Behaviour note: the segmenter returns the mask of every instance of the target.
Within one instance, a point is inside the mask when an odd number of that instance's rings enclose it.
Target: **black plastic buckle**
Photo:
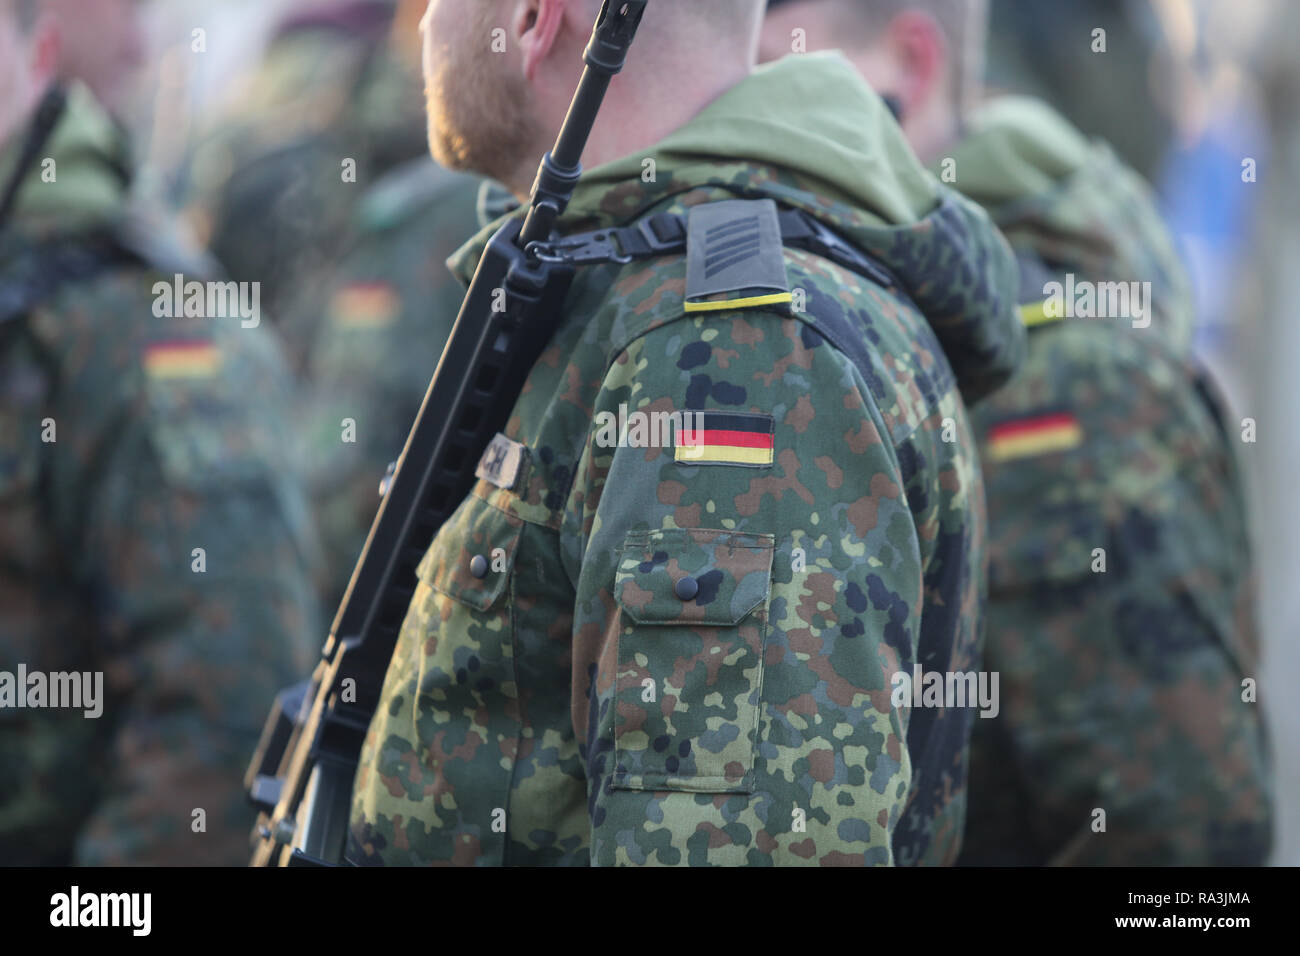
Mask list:
[[[633,260],[630,256],[624,256],[618,249],[613,239],[613,230],[604,230],[596,232],[581,234],[563,239],[530,243],[525,250],[527,257],[543,263],[564,264],[576,266],[601,264],[609,262],[624,264]]]
[[[526,255],[540,262],[580,266],[610,263],[627,264],[636,260],[680,252],[685,248],[686,230],[681,218],[667,213],[641,219],[630,226],[578,234],[564,238],[528,244]]]
[[[634,224],[619,231],[618,239],[624,253],[634,258],[644,258],[681,252],[686,248],[687,232],[684,217],[672,214],[663,213],[654,216],[642,218]]]

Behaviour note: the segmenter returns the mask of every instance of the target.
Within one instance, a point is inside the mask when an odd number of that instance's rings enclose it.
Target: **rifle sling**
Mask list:
[[[67,283],[84,282],[112,269],[143,262],[139,255],[126,247],[110,232],[73,236],[63,236],[27,247],[15,256],[0,263],[0,327],[27,315]]]
[[[557,240],[530,244],[528,252],[544,261],[576,266],[587,266],[611,263],[624,264],[644,259],[684,253],[687,246],[687,221],[685,215],[662,213],[643,218],[627,226],[580,233]],[[783,244],[825,258],[886,288],[900,287],[899,281],[883,263],[842,239],[832,230],[804,211],[796,209],[779,209],[778,218]]]

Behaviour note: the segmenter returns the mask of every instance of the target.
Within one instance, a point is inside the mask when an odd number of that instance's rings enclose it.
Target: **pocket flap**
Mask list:
[[[487,611],[503,594],[514,565],[518,542],[523,528],[522,520],[490,504],[474,494],[469,494],[442,528],[434,544],[426,553],[418,570],[418,576],[437,591],[481,611]]]
[[[768,599],[775,536],[706,529],[672,529],[629,533],[625,540],[615,582],[615,599],[635,623],[733,626]]]
[[[1077,505],[1049,509],[1045,508],[994,516],[990,540],[989,565],[989,590],[993,593],[1022,589],[1043,583],[1063,584],[1087,577],[1092,573],[1093,549],[1108,547],[1108,533],[1104,520],[1094,504],[1081,503]]]
[[[53,447],[42,442],[48,385],[46,376],[25,359],[17,348],[11,348],[9,357],[0,353],[0,502],[13,498],[29,500],[32,488],[36,483],[41,464],[48,456]]]

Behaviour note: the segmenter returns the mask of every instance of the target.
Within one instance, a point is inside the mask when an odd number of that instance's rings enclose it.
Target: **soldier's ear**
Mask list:
[[[585,7],[583,3],[572,0],[516,0],[513,24],[513,34],[522,51],[525,77],[531,82],[534,78],[539,67],[552,52],[564,23],[566,13],[571,15],[577,11],[568,8]]]
[[[934,97],[944,95],[945,83],[952,66],[951,52],[943,28],[934,17],[920,10],[905,10],[893,19],[885,31],[884,42],[899,71],[896,81],[890,92],[895,95],[904,113],[911,114],[918,112]]]
[[[55,18],[47,13],[43,13],[38,19],[32,31],[29,66],[32,80],[40,88],[53,81],[58,72],[62,49],[61,34]]]

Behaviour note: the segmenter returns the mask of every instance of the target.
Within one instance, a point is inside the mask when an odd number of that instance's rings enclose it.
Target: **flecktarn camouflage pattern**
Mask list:
[[[1263,863],[1270,847],[1271,800],[1263,715],[1252,688],[1259,675],[1252,564],[1241,476],[1233,448],[1241,433],[1188,353],[1193,313],[1188,284],[1144,184],[1103,145],[1089,143],[1044,104],[1010,97],[988,106],[952,154],[957,187],[987,208],[1021,257],[1030,334],[1029,359],[1011,383],[976,410],[990,512],[990,593],[985,668],[999,673],[1003,707],[996,719],[975,721],[965,863],[1003,864],[1203,865]]]
[[[378,183],[361,202],[355,227],[356,245],[332,275],[315,330],[304,337],[311,345],[298,407],[299,456],[308,481],[324,548],[326,607],[338,606],[379,505],[378,487],[388,464],[398,458],[464,297],[464,285],[447,269],[446,260],[485,224],[479,221],[479,180],[442,169],[427,157],[399,167]],[[316,309],[315,296],[303,306]],[[294,322],[301,330],[306,319]]]
[[[688,262],[680,255],[583,271],[567,299],[565,319],[527,381],[505,434],[484,457],[483,478],[441,530],[428,551],[356,774],[349,858],[360,864],[886,864],[952,860],[960,843],[970,708],[921,712],[894,692],[896,674],[978,668],[985,527],[979,466],[963,403],[1003,383],[1022,357],[1024,331],[1015,314],[1015,261],[979,210],[943,190],[919,168],[884,107],[840,58],[808,55],[759,70],[650,152],[589,171],[561,224],[565,233],[629,223],[653,212],[682,212],[721,200],[769,200],[806,211],[894,269],[902,288],[891,290],[808,252],[784,250],[785,296],[714,296],[687,306]],[[474,269],[483,236],[457,259],[463,277]]]
[[[241,787],[242,772],[274,692],[308,667],[319,624],[306,564],[310,533],[303,499],[283,459],[287,389],[283,362],[264,328],[244,328],[238,318],[159,318],[154,283],[170,284],[176,262],[154,265],[173,251],[164,247],[71,281],[58,280],[35,308],[0,324],[0,861],[6,864],[244,864],[253,817]],[[107,237],[122,243],[127,233],[125,162],[115,131],[84,90],[76,89],[45,150],[57,165],[57,180],[44,182],[40,165],[31,169],[0,247],[0,301],[59,257],[30,255],[33,248],[91,253]],[[0,182],[12,175],[20,142],[0,150]]]

